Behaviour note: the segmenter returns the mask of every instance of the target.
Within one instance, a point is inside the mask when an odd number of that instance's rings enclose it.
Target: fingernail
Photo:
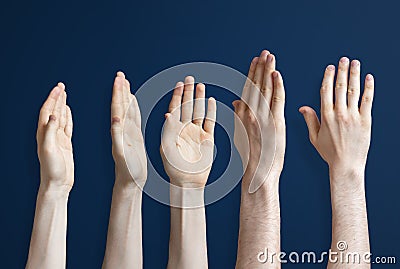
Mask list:
[[[335,66],[333,65],[328,65],[327,70],[333,71],[334,69],[335,71]]]
[[[279,74],[276,70],[273,74],[273,77],[276,78],[277,78]]]
[[[358,67],[360,63],[358,60],[354,60],[351,62],[351,66],[354,67]]]
[[[56,119],[55,115],[50,115],[49,118],[50,121],[55,121]]]
[[[370,81],[373,80],[373,76],[370,74],[369,73],[366,77],[366,79]]]
[[[270,62],[272,62],[274,57],[272,54],[269,54],[267,57],[267,61]]]
[[[350,60],[346,57],[342,57],[340,61],[340,62],[344,63],[348,63],[349,61]]]
[[[269,51],[267,50],[263,50],[261,54],[264,55],[269,54]]]

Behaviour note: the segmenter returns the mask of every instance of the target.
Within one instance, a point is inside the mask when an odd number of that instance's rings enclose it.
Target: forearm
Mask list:
[[[236,268],[280,268],[279,258],[280,246],[280,217],[279,192],[279,175],[271,175],[259,190],[254,193],[250,194],[247,186],[242,186],[242,191],[240,215],[240,224],[238,250]],[[246,172],[242,182],[247,182],[252,180],[245,177],[251,177],[251,173]]]
[[[66,254],[66,239],[67,217],[67,204],[69,192],[67,191],[49,191],[41,187],[38,192],[35,215],[32,233],[28,259],[26,266],[27,269],[34,269],[38,268],[43,269],[47,268],[52,269],[65,268]]]
[[[142,194],[141,189],[136,186],[133,188],[127,188],[116,184],[114,187],[111,208],[105,256],[103,264],[103,269],[112,268],[142,268],[143,264],[142,259],[142,223],[141,216]]]
[[[338,252],[338,262],[333,256],[333,260],[328,263],[328,268],[371,268],[366,260],[370,251],[369,243],[368,226],[365,194],[364,173],[364,169],[344,168],[330,168],[331,193],[332,207],[332,243],[331,248],[333,252]],[[356,253],[360,258],[358,262],[357,258],[353,263],[354,257],[345,254]],[[343,262],[340,260],[343,255]],[[340,244],[340,241],[346,242]]]
[[[204,202],[204,189],[201,188],[197,189],[181,189],[171,188],[170,195],[171,205],[175,205],[180,207],[171,206],[171,228],[169,248],[169,255],[168,268],[172,269],[189,268],[193,269],[202,268],[208,268],[207,256],[206,233],[206,220]]]

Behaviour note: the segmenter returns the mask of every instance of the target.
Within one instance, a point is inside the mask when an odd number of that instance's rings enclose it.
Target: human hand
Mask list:
[[[372,120],[371,115],[372,104],[374,92],[374,79],[372,75],[368,74],[365,80],[365,85],[360,107],[359,108],[360,86],[360,62],[356,60],[351,61],[350,73],[349,77],[349,59],[343,56],[339,63],[335,89],[335,104],[333,100],[333,89],[335,69],[334,65],[330,65],[326,68],[321,88],[321,124],[315,112],[311,107],[303,106],[299,110],[303,115],[308,127],[310,140],[321,156],[328,164],[331,169],[340,169],[341,171],[354,168],[363,170],[365,168],[370,141]]]
[[[254,58],[249,68],[248,78],[244,87],[241,100],[237,100],[233,102],[235,110],[235,128],[234,139],[235,145],[241,157],[245,171],[253,175],[249,177],[244,177],[243,182],[244,186],[252,193],[256,191],[266,180],[269,175],[273,175],[270,181],[277,181],[283,168],[286,136],[285,133],[285,121],[284,114],[285,94],[282,77],[278,71],[275,71],[276,64],[274,56],[264,49],[259,57]]]
[[[125,77],[124,73],[118,72],[114,82],[111,109],[111,124],[112,146],[112,152],[115,163],[116,181],[116,185],[130,188],[143,187],[147,178],[147,159],[144,145],[144,141],[141,130],[141,119],[139,107],[135,96],[130,91],[130,83]]]
[[[185,78],[185,83],[177,82],[169,107],[169,112],[165,114],[166,121],[164,126],[161,143],[160,150],[166,172],[170,178],[172,184],[181,187],[204,187],[207,181],[211,168],[213,159],[214,139],[213,135],[216,117],[216,102],[214,98],[209,98],[208,103],[207,117],[204,120],[205,106],[205,85],[200,83],[196,85],[196,97],[193,109],[194,78],[189,76]]]
[[[50,93],[47,99],[40,110],[37,132],[37,150],[40,163],[41,183],[41,189],[53,191],[64,191],[69,192],[73,186],[74,180],[74,166],[72,144],[71,140],[72,136],[72,128],[73,126],[71,110],[66,104],[67,95],[66,95],[64,83],[59,83]]]

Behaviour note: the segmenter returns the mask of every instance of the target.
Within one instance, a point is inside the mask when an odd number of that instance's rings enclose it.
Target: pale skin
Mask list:
[[[367,215],[366,204],[364,174],[370,142],[372,118],[371,114],[374,91],[374,79],[372,75],[368,74],[365,79],[363,95],[359,106],[360,92],[360,61],[354,60],[350,63],[349,58],[343,57],[339,63],[335,84],[335,66],[330,65],[326,68],[321,88],[321,122],[318,118],[314,110],[308,106],[301,107],[299,111],[303,114],[308,127],[310,140],[321,156],[329,164],[332,207],[332,239],[331,250],[340,253],[359,253],[361,257],[370,252]],[[366,262],[368,259],[361,258],[361,263],[352,263],[328,262],[328,268],[370,268],[370,264]],[[339,252],[338,245],[339,240],[347,243],[347,249]]]
[[[103,265],[103,269],[112,268],[143,268],[142,247],[142,224],[141,217],[142,195],[142,189],[147,178],[147,161],[143,138],[141,130],[141,119],[139,107],[136,98],[130,91],[130,84],[123,72],[118,72],[114,82],[111,107],[111,122],[112,152],[115,164],[115,179],[110,216],[106,250]]]
[[[166,120],[163,131],[160,151],[163,159],[164,167],[170,179],[171,187],[170,193],[171,207],[171,229],[169,249],[169,259],[167,268],[173,269],[194,268],[208,268],[206,238],[206,223],[204,203],[204,189],[212,166],[213,137],[216,115],[216,102],[214,98],[209,98],[207,112],[205,116],[205,85],[200,83],[195,88],[194,77],[185,77],[185,82],[177,82],[169,107],[169,111],[165,116]],[[193,104],[194,91],[196,96]]]
[[[275,56],[268,51],[264,50],[259,57],[255,57],[251,63],[248,75],[248,79],[244,87],[241,99],[234,101],[235,115],[235,143],[244,165],[245,172],[243,176],[240,215],[240,227],[236,268],[280,268],[280,263],[276,256],[271,257],[271,253],[280,253],[280,216],[279,193],[279,178],[283,168],[286,138],[284,112],[285,94],[282,76],[275,70],[276,66]],[[260,263],[257,258],[258,254],[268,248],[268,258],[265,263]]]
[[[39,118],[37,132],[37,150],[40,163],[40,173],[41,179],[37,199],[35,216],[27,264],[26,268],[33,269],[37,268],[46,269],[50,269],[65,268],[66,256],[66,237],[67,215],[67,205],[69,193],[74,183],[74,167],[72,145],[71,139],[73,126],[71,110],[66,103],[67,97],[64,83],[60,83],[50,92],[49,96],[41,108]]]

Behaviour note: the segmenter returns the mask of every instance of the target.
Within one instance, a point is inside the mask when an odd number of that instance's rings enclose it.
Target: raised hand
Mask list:
[[[143,138],[141,130],[141,117],[139,107],[135,96],[130,91],[130,84],[122,72],[118,72],[114,82],[111,109],[111,117],[112,151],[115,163],[116,175],[116,185],[120,184],[125,187],[135,187],[136,185],[143,187],[147,178],[147,161]]]
[[[65,87],[63,83],[59,83],[50,93],[47,99],[43,105],[40,111],[37,133],[37,149],[40,162],[41,180],[41,188],[48,190],[61,190],[69,192],[73,186],[74,180],[74,166],[72,144],[71,140],[72,136],[72,127],[73,127],[71,110],[66,104],[67,94],[66,96]]]
[[[70,108],[66,104],[67,94],[66,96],[65,87],[63,83],[59,83],[50,93],[40,111],[37,133],[37,147],[40,166],[41,182],[37,197],[35,215],[26,269],[37,268],[49,269],[58,268],[65,268],[66,254],[67,203],[70,191],[74,182],[74,167],[71,136],[72,138],[72,117]]]
[[[283,168],[285,148],[285,121],[284,114],[285,94],[282,77],[279,72],[275,70],[276,63],[274,55],[264,50],[259,57],[255,57],[251,63],[246,83],[244,87],[241,100],[234,101],[235,113],[235,132],[234,137],[235,145],[241,157],[245,171],[251,171],[253,176],[245,177],[243,183],[251,193],[256,191],[264,182],[269,174],[274,174],[273,178],[278,178]],[[250,180],[254,177],[258,180]]]
[[[360,106],[359,107],[360,87],[360,61],[354,60],[350,63],[349,58],[343,57],[339,63],[334,94],[334,85],[335,67],[331,64],[325,69],[325,73],[321,88],[321,124],[313,108],[307,107],[301,107],[299,111],[303,114],[308,127],[310,140],[321,156],[329,164],[332,208],[332,235],[331,250],[345,255],[352,253],[357,253],[364,257],[370,252],[365,191],[364,173],[371,136],[371,113],[374,88],[374,80],[372,75],[366,75],[365,86]],[[329,261],[328,268],[370,268],[370,262],[363,257],[358,263],[341,263]],[[339,249],[340,244],[344,241],[347,249]]]
[[[166,120],[163,131],[160,151],[163,159],[164,167],[170,179],[172,184],[182,187],[204,187],[211,169],[213,158],[213,154],[214,140],[213,135],[216,116],[216,102],[214,98],[209,98],[208,103],[207,117],[205,119],[205,85],[200,83],[196,85],[196,97],[193,110],[194,78],[189,76],[185,78],[185,83],[177,82],[169,107],[169,111],[165,116]]]
[[[280,175],[283,168],[285,149],[285,121],[284,114],[285,94],[282,77],[279,72],[275,70],[275,56],[264,50],[259,57],[254,58],[251,63],[246,83],[244,87],[241,100],[237,100],[233,104],[235,108],[235,144],[241,156],[245,172],[243,176],[240,213],[240,227],[236,268],[280,268],[280,261],[271,259],[269,254],[265,265],[257,259],[257,254],[265,248],[271,253],[280,253],[280,219],[279,186]]]
[[[301,107],[299,111],[303,114],[308,127],[310,140],[321,156],[329,165],[332,168],[346,168],[355,167],[364,169],[366,163],[371,134],[371,125],[372,121],[371,116],[372,103],[374,92],[374,80],[372,75],[367,75],[365,81],[365,86],[360,106],[359,107],[360,87],[360,62],[356,60],[352,61],[349,74],[349,59],[345,57],[340,59],[337,75],[335,89],[335,102],[333,97],[334,86],[335,66],[330,65],[326,68],[321,88],[321,124],[314,109],[307,106]]]

